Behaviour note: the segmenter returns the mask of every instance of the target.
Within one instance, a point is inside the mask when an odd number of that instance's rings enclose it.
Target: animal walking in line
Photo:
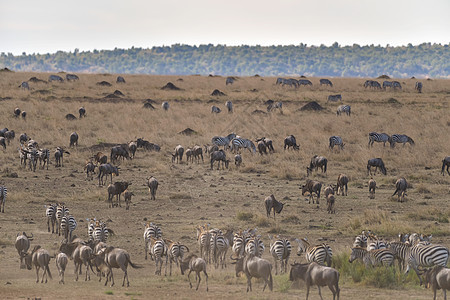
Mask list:
[[[184,275],[184,272],[189,269],[188,277],[190,286],[190,288],[192,288],[192,284],[190,280],[190,276],[191,272],[195,272],[196,274],[196,283],[198,277],[198,282],[196,288],[196,290],[198,290],[201,280],[201,278],[200,273],[203,272],[206,278],[206,291],[208,291],[209,290],[208,285],[208,275],[206,271],[206,261],[202,258],[201,258],[194,254],[189,254],[180,264],[181,274]]]
[[[443,176],[445,175],[444,171],[445,167],[448,174],[449,176],[450,174],[450,170],[449,172],[450,166],[450,156],[445,157],[442,161],[443,165],[442,163],[442,168],[441,172]]]

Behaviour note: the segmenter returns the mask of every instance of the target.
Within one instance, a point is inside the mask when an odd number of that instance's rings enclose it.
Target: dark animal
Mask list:
[[[54,81],[63,82],[64,80],[63,78],[57,75],[50,75],[48,81],[50,82]]]
[[[117,206],[115,207],[120,206],[121,208],[120,200],[120,196],[128,187],[132,183],[124,182],[115,182],[114,184],[110,184],[107,189],[108,191],[108,207],[113,208],[111,207]],[[117,202],[115,205],[112,201],[112,200],[114,196],[116,196]]]
[[[81,119],[82,117],[86,117],[86,109],[84,107],[80,107],[79,110],[79,118]]]
[[[314,155],[311,159],[309,168],[308,166],[307,169],[307,176],[309,176],[312,172],[314,167],[317,172],[318,170],[319,166],[324,174],[327,170],[327,162],[328,162],[327,158],[326,158],[322,156]]]
[[[70,136],[70,142],[69,147],[78,146],[78,139],[79,137],[77,133],[75,132],[73,132]]]
[[[265,198],[265,205],[266,209],[267,217],[270,218],[270,213],[273,208],[274,220],[275,218],[275,213],[281,213],[281,212],[283,208],[284,204],[276,200],[273,194]]]
[[[322,185],[320,182],[313,180],[307,179],[305,185],[301,186],[302,191],[302,195],[303,195],[307,192],[311,193],[310,194],[309,201],[308,203],[310,203],[312,198],[313,198],[313,193],[316,193],[317,197],[317,204],[319,204],[320,194],[320,190],[321,192]],[[314,203],[314,198],[313,200],[313,205]]]
[[[296,140],[296,138],[292,135],[288,136],[284,139],[284,150],[288,149],[291,147],[293,147],[294,150],[299,150],[299,145],[297,145]]]
[[[371,158],[373,159],[369,159],[367,165],[368,175],[369,173],[372,175],[371,167],[375,167],[375,175],[378,168],[379,168],[383,175],[384,175],[388,174],[383,161],[381,158]]]
[[[119,167],[115,166],[113,166],[109,163],[105,163],[107,164],[101,164],[99,167],[99,175],[98,173],[99,186],[104,184],[103,179],[103,178],[106,174],[106,181],[109,174],[110,176],[111,174],[111,184],[112,182],[112,178],[113,174],[117,176],[119,176]]]
[[[446,169],[449,176],[450,174],[450,170],[449,172],[450,164],[450,156],[445,157],[442,161],[443,165],[442,163],[442,168],[441,172],[443,176],[445,175],[444,170],[446,166]]]
[[[73,74],[66,74],[66,80],[69,81],[78,81],[79,79],[79,77],[77,75]]]

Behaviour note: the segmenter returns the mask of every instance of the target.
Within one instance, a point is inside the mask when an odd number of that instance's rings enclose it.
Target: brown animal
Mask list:
[[[121,208],[120,199],[120,195],[133,183],[123,182],[115,182],[114,184],[110,184],[107,189],[108,191],[108,197],[107,202],[108,200],[108,207],[120,206]],[[116,196],[117,202],[115,205],[112,200],[114,196]]]
[[[59,284],[60,283],[64,284],[64,275],[66,267],[68,263],[68,258],[66,254],[64,253],[59,253],[56,257],[56,264],[60,278]]]
[[[399,178],[396,182],[396,189],[392,196],[394,196],[396,193],[398,196],[398,202],[403,202],[406,195],[407,184],[406,179],[402,177],[403,178]]]
[[[177,163],[181,162],[183,157],[184,151],[184,150],[183,146],[179,145],[177,145],[174,151],[175,151],[172,155],[172,163],[176,162],[175,161],[175,159]]]
[[[153,177],[148,178],[148,183],[147,183],[149,190],[149,191],[151,194],[151,200],[156,200],[156,192],[159,184],[156,178],[152,176]]]
[[[49,276],[52,280],[52,276],[49,268],[50,256],[47,250],[43,249],[38,245],[34,247],[31,253],[22,253],[21,255],[24,259],[28,270],[31,270],[33,265],[35,266],[36,270],[36,277],[37,275],[36,283],[40,282],[39,281],[39,271],[41,267],[43,269],[43,273],[41,281],[43,284],[45,276],[45,284]]]
[[[137,148],[137,143],[133,141],[129,143],[128,146],[129,149],[131,154],[131,158],[134,159]]]
[[[375,180],[371,178],[369,181],[368,186],[369,184],[369,193],[370,193],[369,197],[370,199],[374,199],[375,198],[376,182]]]
[[[273,288],[273,280],[271,272],[272,272],[272,265],[269,261],[249,254],[238,259],[231,257],[235,262],[231,264],[236,264],[235,269],[237,278],[240,272],[244,272],[247,278],[247,292],[252,291],[251,280],[253,277],[258,278],[263,278],[264,282],[263,292],[267,285],[272,292]]]
[[[328,198],[328,195],[333,195],[335,194],[335,190],[334,186],[331,185],[327,186],[324,190],[324,194],[325,198]]]
[[[141,266],[133,264],[130,259],[130,255],[126,250],[112,247],[113,246],[109,246],[100,251],[99,255],[102,257],[109,268],[110,274],[110,278],[107,277],[106,276],[105,287],[110,279],[112,281],[111,286],[115,285],[114,284],[114,280],[113,275],[112,268],[120,268],[124,273],[123,282],[122,287],[125,283],[125,278],[127,281],[127,288],[129,285],[129,281],[127,271],[128,264],[134,268],[142,268]]]
[[[313,199],[313,203],[314,205],[313,193],[316,193],[317,197],[317,204],[319,204],[320,194],[320,190],[321,192],[322,185],[320,182],[313,180],[307,179],[306,184],[302,186],[301,187],[302,191],[302,195],[303,195],[307,192],[311,193],[310,194],[309,201],[308,203],[312,202],[311,201],[311,199]]]
[[[208,275],[206,271],[206,262],[203,258],[199,258],[197,255],[193,254],[189,254],[180,264],[181,274],[184,275],[184,272],[189,269],[188,277],[190,286],[190,288],[192,288],[192,284],[190,280],[190,275],[192,271],[196,272],[196,283],[198,277],[198,281],[197,285],[196,290],[198,290],[200,282],[201,282],[200,272],[204,273],[206,277],[206,287],[207,285],[206,291],[208,291],[209,290],[208,285]]]
[[[425,270],[424,275],[424,279],[425,287],[429,289],[430,285],[434,293],[433,300],[437,299],[436,298],[436,294],[438,289],[442,289],[444,296],[444,300],[447,300],[446,294],[446,290],[450,290],[450,268],[445,268],[441,266],[436,266]]]
[[[129,189],[125,190],[123,194],[124,194],[124,198],[126,205],[126,210],[129,210],[129,204],[130,206],[132,196],[134,196],[134,193],[129,191],[127,190]]]
[[[201,157],[202,163],[204,162],[203,155],[203,150],[201,146],[195,145],[192,149],[194,157],[196,160],[198,164]]]
[[[259,140],[257,143],[257,147],[259,152],[261,155],[266,154],[267,154],[267,146],[264,140]]]
[[[348,186],[349,178],[344,174],[339,174],[337,182],[337,195],[342,194],[343,196],[347,196],[348,194]]]
[[[94,161],[98,164],[106,164],[107,162],[107,155],[105,155],[101,152],[97,152],[93,157]]]
[[[314,155],[311,159],[309,168],[308,166],[307,169],[307,176],[309,176],[312,172],[314,168],[317,172],[319,167],[320,167],[322,171],[322,173],[326,173],[327,169],[327,158],[326,158],[322,156]]]
[[[327,198],[327,211],[328,213],[335,214],[335,196],[333,194],[329,194]]]
[[[18,233],[16,238],[15,245],[16,250],[17,250],[20,257],[20,268],[25,268],[25,266],[23,263],[23,254],[27,252],[30,246],[30,241],[34,240],[33,239],[33,234],[30,235],[32,236],[29,236],[24,232],[21,234]]]
[[[270,218],[270,213],[273,208],[274,220],[275,218],[275,213],[281,213],[281,212],[283,208],[284,204],[276,200],[273,194],[265,198],[265,205],[266,209],[267,217]]]
[[[84,242],[77,240],[69,243],[67,241],[63,241],[61,245],[59,250],[63,253],[72,258],[74,262],[75,268],[76,281],[78,281],[78,274],[82,274],[82,266],[85,265],[86,267],[85,281],[90,280],[90,276],[89,271],[90,261],[93,255],[93,251],[91,247],[84,245]]]

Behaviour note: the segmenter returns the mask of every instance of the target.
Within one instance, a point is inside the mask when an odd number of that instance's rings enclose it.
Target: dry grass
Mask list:
[[[414,80],[401,80],[404,90],[400,92],[369,91],[361,87],[365,79],[333,79],[334,88],[319,87],[317,78],[311,78],[314,87],[293,89],[274,86],[275,78],[240,78],[234,85],[225,86],[225,77],[181,76],[153,76],[133,75],[125,76],[126,84],[115,84],[116,75],[104,74],[92,75],[80,74],[80,82],[45,84],[30,84],[32,91],[20,90],[17,85],[33,76],[46,80],[49,74],[15,73],[0,73],[1,127],[15,130],[17,135],[24,132],[39,142],[40,147],[68,146],[70,133],[76,131],[80,137],[79,144],[65,159],[63,168],[55,168],[53,158],[48,171],[40,169],[33,173],[20,167],[17,154],[18,138],[1,153],[0,182],[10,188],[5,212],[0,221],[0,259],[3,263],[0,282],[11,281],[12,285],[0,284],[0,293],[7,298],[43,296],[50,298],[58,297],[55,280],[45,286],[33,284],[34,273],[18,269],[18,254],[12,245],[17,232],[33,232],[36,237],[34,243],[56,252],[60,238],[47,233],[44,215],[44,203],[65,201],[78,220],[94,217],[112,221],[109,226],[117,233],[110,242],[129,251],[134,262],[144,265],[144,269],[129,271],[132,288],[106,288],[94,281],[73,283],[72,266],[67,273],[65,291],[82,298],[139,298],[150,293],[168,298],[223,297],[224,293],[234,298],[241,297],[245,288],[245,279],[235,279],[233,269],[219,270],[210,267],[210,292],[207,296],[201,284],[199,294],[188,288],[187,279],[175,271],[175,277],[154,277],[154,262],[143,260],[142,232],[146,220],[161,224],[165,237],[185,243],[196,252],[195,225],[210,223],[213,227],[240,229],[257,227],[268,249],[267,233],[282,234],[289,237],[307,237],[311,242],[323,237],[330,239],[333,252],[339,253],[350,246],[354,235],[365,228],[389,239],[393,238],[400,232],[415,231],[434,234],[437,242],[449,245],[448,212],[441,212],[442,205],[448,202],[450,177],[440,175],[441,159],[449,154],[449,80],[425,81],[423,94],[414,93]],[[162,146],[161,153],[138,150],[136,160],[121,162],[120,177],[113,179],[131,181],[134,194],[131,209],[106,209],[106,188],[97,186],[97,180],[87,181],[83,172],[84,163],[94,152],[89,148],[102,142],[123,143],[141,137]],[[212,135],[225,135],[231,132],[253,139],[264,136],[274,140],[275,154],[267,156],[253,155],[247,151],[243,152],[243,166],[237,170],[232,163],[229,170],[210,170],[207,156],[204,164],[170,164],[170,153],[178,143],[186,147],[210,143]],[[298,188],[306,180],[306,166],[314,154],[326,156],[329,161],[327,174],[315,173],[310,177],[321,181],[324,185],[335,184],[338,174],[343,173],[350,177],[349,197],[336,196],[336,215],[326,214],[324,198],[319,206],[307,203]],[[369,149],[367,134],[371,131],[408,134],[416,141],[416,147],[398,146],[393,149],[377,144]],[[373,157],[382,157],[388,170],[388,176],[374,175],[378,187],[375,199],[368,199],[366,160]],[[272,193],[286,205],[275,221],[266,217],[263,199]],[[296,298],[299,291],[290,289],[284,277],[276,277],[273,299]],[[327,95],[341,93],[345,104],[352,104],[352,116],[336,117],[337,104],[325,102]],[[396,179],[402,175],[410,184],[407,203],[399,203],[392,196]],[[342,296],[347,299],[359,299],[361,292],[369,290],[343,278]],[[283,114],[276,112],[265,115],[250,115],[256,109],[267,111],[263,103],[269,99],[284,102]],[[153,174],[160,183],[156,202],[151,200],[144,180]],[[328,137],[339,134],[347,145],[342,152],[328,150]],[[226,100],[233,100],[235,110],[233,114],[210,114],[210,107],[214,104],[223,108]],[[296,135],[301,151],[283,151],[283,139],[290,134]],[[326,109],[320,113],[297,111],[302,106],[313,99]],[[374,299],[401,296],[393,290],[370,289]],[[87,118],[67,122],[64,117],[68,112],[76,115],[80,106],[87,108]],[[401,297],[429,298],[429,292],[417,289],[402,291]],[[27,121],[12,117],[15,106],[28,112]],[[250,297],[263,298],[270,294],[260,292],[261,283],[256,283]],[[183,91],[163,91],[159,89],[170,81]],[[150,98],[156,101],[155,110],[144,109],[142,101]],[[126,96],[118,99],[103,99],[117,89]],[[80,222],[76,235],[86,237],[86,222]],[[199,133],[191,137],[177,134],[188,127]],[[211,92],[216,88],[226,93],[225,97],[211,97]],[[95,83],[104,80],[113,83],[113,87],[100,87]],[[162,101],[170,101],[170,111],[164,112],[161,108]],[[122,273],[115,271],[117,286]],[[391,97],[402,105],[389,103]],[[267,249],[264,257],[272,261]]]

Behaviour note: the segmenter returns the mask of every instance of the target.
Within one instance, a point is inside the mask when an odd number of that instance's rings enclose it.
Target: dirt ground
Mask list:
[[[115,74],[80,75],[80,82],[31,86],[31,91],[19,90],[17,86],[32,75],[45,80],[48,74],[0,73],[0,126],[15,130],[16,138],[0,155],[0,184],[9,187],[4,213],[0,214],[0,299],[34,298],[51,299],[71,298],[88,299],[146,299],[159,297],[164,299],[219,298],[284,299],[305,298],[306,289],[302,283],[299,288],[291,287],[287,274],[274,276],[274,292],[262,291],[263,282],[253,279],[253,291],[246,294],[246,279],[237,278],[229,259],[224,270],[208,265],[209,289],[207,293],[203,276],[198,292],[189,288],[188,280],[175,265],[171,276],[156,276],[154,261],[144,259],[143,231],[147,220],[160,225],[164,237],[184,243],[193,252],[199,253],[194,227],[207,223],[216,228],[237,230],[257,227],[267,249],[262,257],[271,260],[268,235],[279,234],[292,238],[307,237],[312,243],[325,241],[331,245],[334,254],[349,252],[355,235],[365,229],[371,229],[387,240],[394,240],[399,232],[433,233],[433,242],[450,246],[449,176],[440,175],[443,158],[449,155],[449,104],[450,80],[424,81],[424,94],[415,93],[412,80],[407,80],[403,91],[368,91],[361,86],[365,79],[336,79],[334,89],[318,87],[318,78],[312,78],[313,87],[296,90],[274,86],[275,78],[242,78],[233,86],[225,86],[225,79],[196,76],[125,76],[128,83],[106,88],[94,84],[104,79],[114,83]],[[91,281],[84,281],[84,275],[75,283],[73,262],[69,262],[64,286],[60,284],[54,258],[50,267],[53,277],[47,284],[35,283],[36,272],[19,268],[19,256],[13,245],[18,232],[34,233],[31,246],[40,245],[53,255],[57,253],[62,237],[47,232],[45,204],[64,201],[78,221],[76,236],[87,239],[87,218],[103,219],[115,233],[107,243],[128,250],[133,262],[144,268],[128,268],[130,287],[121,287],[122,272],[114,269],[115,287],[106,287],[91,273]],[[160,153],[138,149],[135,159],[121,162],[119,176],[112,181],[129,181],[134,195],[131,207],[108,208],[106,187],[98,185],[97,177],[90,181],[83,170],[85,161],[100,149],[109,156],[110,148],[99,149],[98,143],[124,143],[142,137],[161,146]],[[207,144],[214,135],[226,135],[232,131],[254,140],[262,135],[274,140],[275,154],[264,156],[243,151],[244,165],[238,170],[231,161],[229,170],[211,170],[207,154],[203,163],[171,163],[171,152],[178,143],[186,147]],[[314,153],[328,156],[329,162],[327,174],[315,173],[310,177],[327,184],[335,183],[338,175],[345,172],[350,178],[348,197],[337,196],[336,215],[327,214],[325,200],[321,197],[320,205],[310,204],[299,188],[306,181],[306,166]],[[341,276],[341,299],[430,299],[432,292],[416,285],[394,289],[381,289],[354,282],[349,277]],[[21,166],[18,154],[18,135],[25,132],[52,152],[49,170],[38,168],[33,172]],[[394,150],[377,143],[370,150],[367,146],[367,134],[371,131],[407,134],[415,138],[416,147],[397,145]],[[374,200],[368,198],[366,163],[371,157],[383,157],[388,170],[388,176],[374,175],[379,187]],[[326,95],[342,93],[345,104],[352,104],[353,116],[336,117],[336,104],[326,103]],[[266,219],[263,201],[270,193],[285,204],[284,210],[275,218]],[[403,175],[409,183],[407,202],[401,203],[392,198],[395,180]],[[264,100],[284,101],[284,111],[258,115],[250,114],[257,109],[265,111]],[[328,137],[332,135],[341,135],[347,143],[342,152],[328,150]],[[64,167],[55,167],[53,150],[61,144],[71,153],[64,157]],[[283,150],[283,138],[294,133],[300,145],[300,152]],[[151,200],[145,180],[153,174],[160,182],[155,201]],[[314,99],[326,109],[322,112],[301,112],[297,109]],[[65,113],[76,113],[82,104],[87,109],[87,118],[71,121],[64,120]],[[69,134],[76,130],[81,137],[77,148],[68,149]],[[15,106],[28,111],[27,121],[12,117]],[[180,91],[160,91],[168,80],[184,89]],[[149,98],[156,100],[155,110],[144,110],[142,101]],[[113,100],[103,97],[118,88],[126,95]],[[231,99],[235,106],[234,114],[227,114],[223,103]],[[210,106],[216,103],[224,109],[221,114],[211,115]],[[198,133],[188,136],[177,134],[189,126]],[[290,262],[306,260],[297,256],[294,241]],[[219,97],[208,96],[217,87],[227,95]],[[167,100],[170,104],[169,112],[163,112],[160,103]],[[313,288],[309,299],[319,299],[317,288]],[[323,297],[331,299],[331,291],[322,287]],[[242,212],[251,213],[253,217],[243,218]]]

